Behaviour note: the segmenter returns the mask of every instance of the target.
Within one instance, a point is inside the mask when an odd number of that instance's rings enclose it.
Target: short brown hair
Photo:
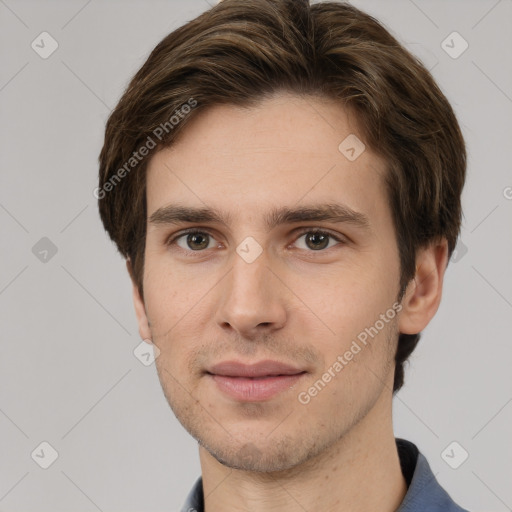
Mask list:
[[[332,98],[355,110],[365,142],[387,162],[387,192],[396,232],[401,266],[400,292],[415,275],[415,251],[437,239],[447,238],[450,256],[455,247],[461,220],[461,196],[466,170],[465,144],[452,108],[426,68],[411,54],[375,19],[346,3],[326,2],[311,5],[305,0],[226,0],[171,33],[158,44],[132,80],[108,120],[100,161],[98,197],[100,215],[105,228],[123,256],[131,260],[134,278],[142,295],[146,223],[146,170],[149,157],[134,161],[134,151],[157,138],[157,149],[173,144],[190,119],[208,106],[219,104],[250,106],[278,91]],[[416,346],[420,335],[399,334],[393,392],[403,385],[404,363]],[[194,107],[183,114],[184,106],[192,102]],[[180,122],[170,123],[173,114]]]

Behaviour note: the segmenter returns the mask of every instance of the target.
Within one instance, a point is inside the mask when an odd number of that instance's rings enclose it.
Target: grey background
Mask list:
[[[162,394],[154,366],[145,366],[132,354],[139,341],[125,265],[102,230],[93,195],[105,121],[129,80],[161,37],[209,7],[205,0],[169,1],[44,1],[0,0],[0,127],[1,153],[0,219],[1,225],[0,305],[1,336],[0,383],[0,511],[177,511],[200,471],[196,443],[176,421]],[[512,312],[511,247],[512,174],[510,160],[512,97],[512,0],[384,1],[361,0],[352,2],[384,22],[429,67],[456,109],[469,149],[468,181],[463,195],[465,215],[458,260],[449,265],[441,308],[414,354],[406,374],[406,385],[394,400],[395,435],[413,440],[427,457],[439,481],[461,505],[474,511],[512,511],[511,467],[512,386],[510,373]],[[60,46],[48,59],[42,59],[30,46],[42,31],[48,31]],[[30,455],[46,440],[60,455],[48,469],[42,469]],[[467,460],[455,470],[440,455],[454,440],[470,454]],[[469,48],[455,60],[440,45],[455,30],[469,43]],[[47,247],[49,237],[58,252],[43,252]],[[460,448],[455,449],[452,460],[460,457]]]

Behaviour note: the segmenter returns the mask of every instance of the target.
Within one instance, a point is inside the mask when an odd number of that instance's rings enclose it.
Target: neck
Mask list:
[[[217,461],[203,447],[199,448],[202,473],[206,512],[263,511],[278,510],[284,512],[295,512],[307,510],[321,510],[325,512],[360,512],[370,510],[378,510],[382,512],[393,512],[397,510],[407,491],[406,483],[401,471],[392,425],[390,403],[376,405],[365,417],[328,450],[300,465],[282,472],[264,473],[250,472],[228,468]]]

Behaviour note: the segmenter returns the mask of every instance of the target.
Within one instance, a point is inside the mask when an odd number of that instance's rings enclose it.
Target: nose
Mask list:
[[[276,277],[277,269],[273,269],[265,250],[257,259],[249,263],[235,253],[231,270],[223,280],[223,284],[218,291],[219,295],[219,306],[216,313],[216,322],[225,330],[232,330],[247,339],[255,338],[282,328],[286,322],[286,288],[280,280]]]

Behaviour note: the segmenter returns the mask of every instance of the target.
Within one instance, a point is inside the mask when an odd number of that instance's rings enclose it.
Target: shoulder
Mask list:
[[[442,487],[436,479],[425,457],[411,441],[396,438],[397,447],[403,472],[405,466],[412,469],[412,476],[408,490],[397,512],[469,512],[455,503],[449,495]]]

